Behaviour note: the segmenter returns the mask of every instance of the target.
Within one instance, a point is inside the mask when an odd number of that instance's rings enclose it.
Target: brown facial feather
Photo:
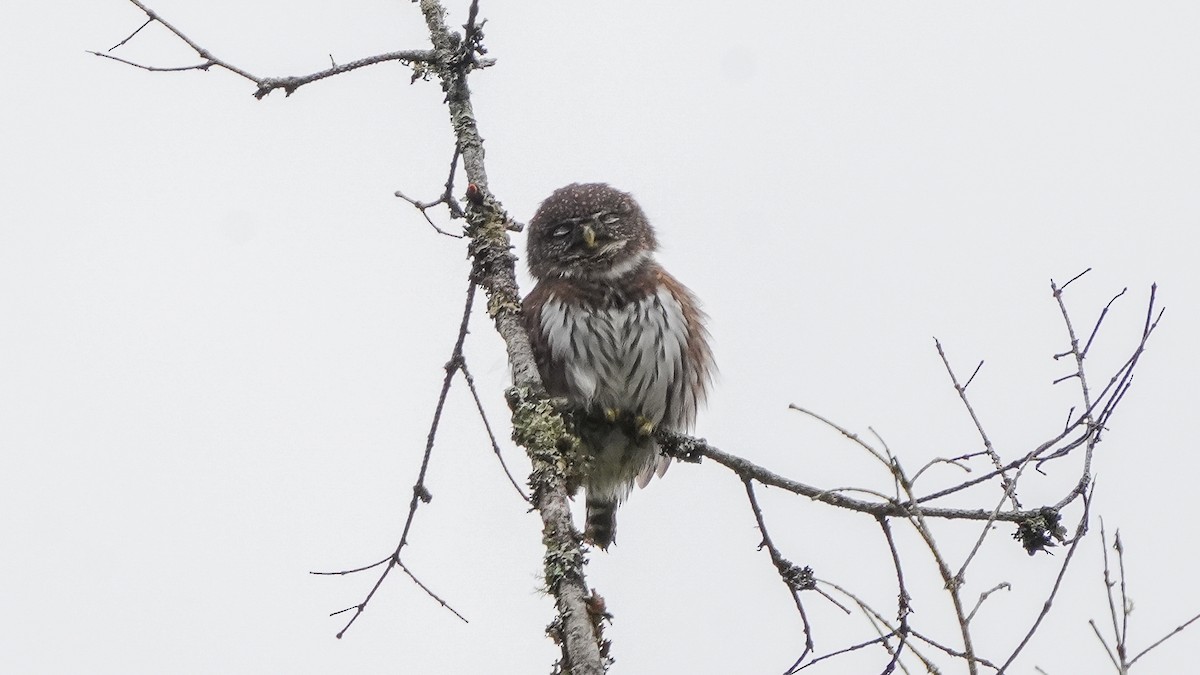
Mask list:
[[[570,184],[552,193],[541,205],[529,223],[528,262],[531,273],[540,280],[565,275],[576,276],[602,276],[616,265],[657,249],[657,241],[644,213],[630,195],[602,183]],[[594,245],[587,245],[582,235],[585,227],[594,235]]]

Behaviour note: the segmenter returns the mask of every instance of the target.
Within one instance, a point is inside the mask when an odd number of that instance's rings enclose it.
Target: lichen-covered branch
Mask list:
[[[466,79],[476,54],[481,52],[482,32],[474,22],[478,5],[474,2],[464,36],[450,31],[445,24],[445,11],[437,0],[421,0],[420,4],[435,50],[439,55],[433,66],[442,85],[463,167],[469,182],[466,213],[469,253],[473,261],[472,279],[486,291],[488,312],[506,345],[514,383],[507,396],[513,412],[514,440],[524,448],[532,461],[531,487],[534,505],[543,523],[544,562],[547,590],[554,596],[558,614],[551,631],[564,648],[559,670],[576,675],[599,675],[606,670],[603,639],[599,632],[583,570],[586,559],[581,539],[572,522],[568,500],[569,450],[574,446],[562,416],[547,399],[520,314],[520,296],[515,273],[515,259],[507,232],[508,216],[488,190],[482,138],[479,133]]]
[[[559,615],[551,625],[551,633],[563,646],[562,670],[577,675],[598,675],[606,670],[601,654],[603,641],[592,618],[588,603],[590,596],[582,568],[586,562],[581,538],[574,527],[568,501],[572,469],[580,464],[575,458],[576,442],[559,411],[547,398],[520,315],[520,298],[516,282],[514,261],[505,225],[506,217],[492,199],[481,191],[468,170],[473,185],[468,192],[467,229],[473,261],[473,278],[488,294],[488,311],[507,347],[514,383],[505,396],[513,412],[513,439],[526,450],[533,466],[530,481],[533,503],[543,522],[544,561],[546,589],[554,596]],[[456,131],[474,126],[456,126]]]

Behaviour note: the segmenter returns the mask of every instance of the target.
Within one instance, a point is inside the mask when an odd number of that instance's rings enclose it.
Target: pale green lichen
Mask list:
[[[580,473],[584,460],[580,443],[565,418],[549,399],[533,395],[527,388],[512,387],[506,391],[506,398],[512,411],[513,440],[525,449],[532,462],[533,468],[529,481],[535,503],[539,503],[542,495],[549,489],[561,484],[566,487],[568,496],[573,494],[580,481]]]
[[[535,505],[543,509],[546,496],[558,492],[572,494],[579,484],[583,459],[580,442],[571,429],[569,420],[563,416],[552,400],[533,394],[528,388],[514,387],[506,391],[506,398],[513,413],[513,440],[524,448],[531,460],[532,468],[529,483]],[[569,520],[569,512],[565,523],[547,522],[543,532],[543,540],[546,550],[544,558],[544,581],[547,591],[556,595],[563,582],[580,580],[586,560],[581,544],[582,539]]]
[[[479,191],[473,196],[468,192],[468,200],[477,199],[466,211],[467,224],[465,231],[470,240],[468,252],[474,263],[473,276],[476,281],[501,276],[511,279],[514,262],[507,230],[510,219],[507,214],[486,191]],[[514,286],[484,283],[488,298],[487,307],[488,315],[494,319],[502,313],[517,314],[520,310],[520,303]]]
[[[1027,553],[1031,556],[1040,551],[1046,551],[1050,548],[1056,546],[1055,541],[1064,542],[1067,534],[1061,523],[1061,515],[1051,507],[1045,507],[1038,510],[1035,515],[1019,523],[1017,531],[1013,534],[1013,538],[1021,542]]]

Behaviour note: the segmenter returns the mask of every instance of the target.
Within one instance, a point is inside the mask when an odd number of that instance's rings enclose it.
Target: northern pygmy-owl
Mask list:
[[[607,548],[615,537],[615,509],[628,496],[635,481],[643,488],[654,474],[663,475],[670,459],[659,454],[652,433],[658,428],[684,432],[690,430],[707,389],[713,369],[705,318],[691,292],[655,262],[656,237],[641,208],[631,196],[602,183],[572,184],[555,191],[543,202],[529,224],[528,265],[538,283],[523,302],[524,317],[542,378],[550,395],[569,399],[584,415],[576,429],[589,459],[583,478],[587,510],[585,536],[598,547]]]

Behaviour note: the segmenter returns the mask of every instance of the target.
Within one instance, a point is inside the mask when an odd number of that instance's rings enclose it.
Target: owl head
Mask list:
[[[538,279],[565,277],[589,279],[615,279],[639,267],[658,248],[655,235],[643,212],[632,196],[603,183],[575,183],[556,190],[542,203],[529,224],[528,263],[531,273]]]

